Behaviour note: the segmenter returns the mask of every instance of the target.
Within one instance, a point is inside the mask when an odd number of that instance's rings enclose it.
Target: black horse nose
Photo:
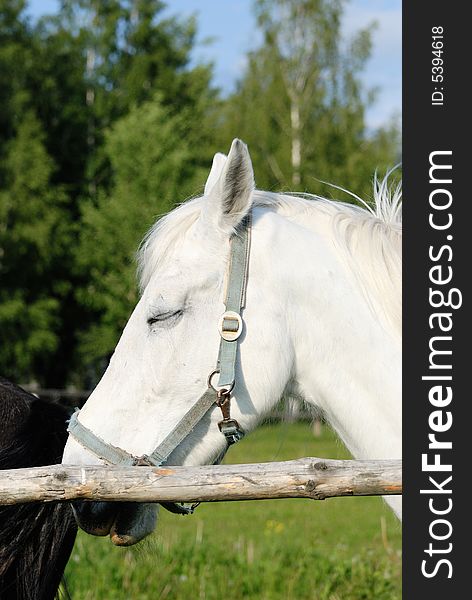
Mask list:
[[[96,536],[105,536],[109,534],[112,526],[115,521],[118,511],[116,503],[104,502],[73,501],[72,505],[74,513],[78,526],[87,533]]]

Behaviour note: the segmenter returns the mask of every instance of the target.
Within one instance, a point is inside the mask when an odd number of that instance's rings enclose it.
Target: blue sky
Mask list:
[[[184,16],[191,14],[197,15],[199,33],[198,38],[199,43],[194,52],[194,61],[204,60],[214,62],[214,83],[225,92],[230,92],[239,76],[243,73],[246,52],[257,46],[259,39],[252,12],[252,0],[169,0],[167,12]],[[379,88],[376,104],[367,113],[367,123],[370,128],[374,128],[388,121],[394,114],[401,115],[401,0],[352,0],[347,4],[343,26],[346,37],[376,20],[377,26],[373,36],[373,52],[363,77],[366,88]],[[58,5],[57,0],[30,0],[30,14],[34,17],[55,11]],[[202,42],[209,38],[213,40],[209,45]]]

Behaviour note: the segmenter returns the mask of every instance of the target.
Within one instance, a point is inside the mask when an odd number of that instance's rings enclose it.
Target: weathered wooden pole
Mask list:
[[[58,465],[0,471],[0,504],[12,504],[32,502],[45,502],[78,499],[104,501],[167,502],[226,501],[289,498],[308,498],[320,500],[331,497],[402,494],[401,460],[335,460],[315,458],[303,458],[296,460],[281,462],[190,467],[174,466],[162,468],[144,467],[68,466]]]

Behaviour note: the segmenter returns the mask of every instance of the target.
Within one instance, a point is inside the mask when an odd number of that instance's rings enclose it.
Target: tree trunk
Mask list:
[[[301,167],[301,133],[300,110],[299,100],[292,95],[290,103],[291,136],[291,155],[292,177],[292,184],[295,186],[299,186],[301,179],[300,169]]]

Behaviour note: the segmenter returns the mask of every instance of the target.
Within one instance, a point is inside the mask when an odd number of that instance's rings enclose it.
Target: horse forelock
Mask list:
[[[153,274],[162,263],[165,262],[171,252],[181,241],[189,229],[198,219],[201,209],[201,202],[202,198],[198,197],[185,202],[158,220],[150,229],[143,240],[137,254],[139,288],[142,292],[147,285]]]
[[[369,203],[344,189],[338,188],[354,197],[360,206],[309,194],[283,194],[256,190],[253,194],[253,207],[272,210],[309,229],[316,229],[320,214],[328,217],[332,225],[333,239],[348,267],[370,307],[377,314],[399,334],[401,327],[401,248],[402,226],[402,202],[401,183],[392,186],[389,181],[390,172],[380,181],[375,175],[373,186],[373,202]],[[144,239],[138,253],[138,269],[140,288],[144,289],[159,266],[163,264],[182,241],[185,235],[200,216],[203,198],[199,197],[185,202],[156,222]]]

